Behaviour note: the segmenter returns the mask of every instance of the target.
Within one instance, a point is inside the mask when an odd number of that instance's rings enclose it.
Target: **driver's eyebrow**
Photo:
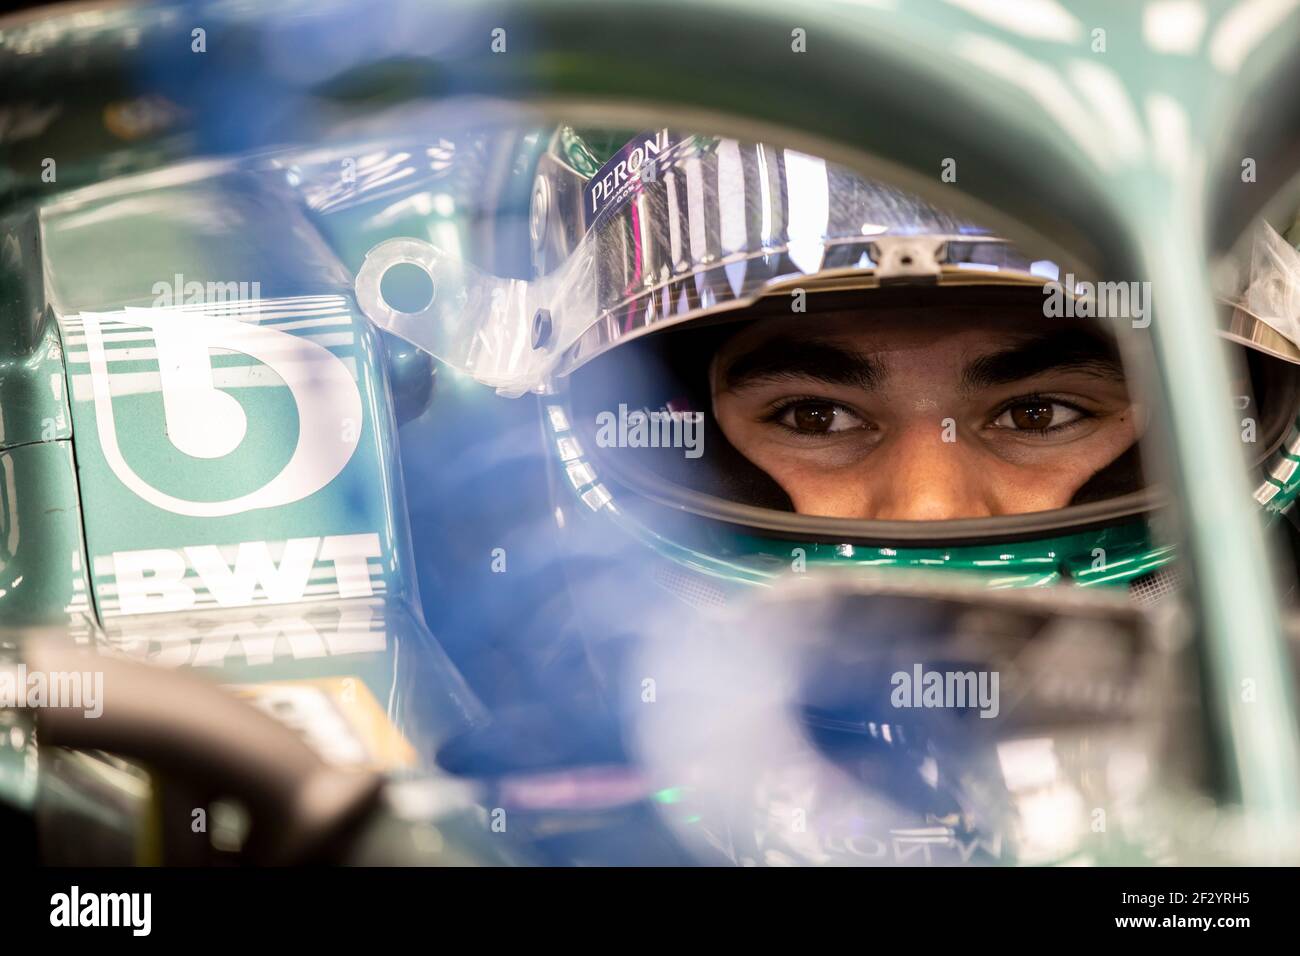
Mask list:
[[[730,361],[723,371],[721,378],[726,391],[737,391],[767,383],[798,379],[810,379],[829,384],[851,386],[867,391],[878,385],[885,375],[885,370],[879,362],[867,355],[827,342],[789,336],[776,336],[761,343]]]
[[[962,375],[962,388],[972,391],[996,385],[1008,384],[1049,372],[1071,371],[1108,379],[1123,380],[1124,374],[1121,361],[1113,345],[1101,335],[1084,330],[1062,330],[1041,335],[1007,349],[984,355],[967,364]]]

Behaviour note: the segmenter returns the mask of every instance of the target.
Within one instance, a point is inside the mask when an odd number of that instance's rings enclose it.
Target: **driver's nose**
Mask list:
[[[859,516],[866,519],[930,521],[985,517],[996,514],[995,503],[984,491],[986,483],[983,470],[986,465],[969,443],[963,443],[955,427],[942,423],[917,422],[891,435],[872,455],[872,467],[861,472],[864,485],[860,499],[868,512]]]

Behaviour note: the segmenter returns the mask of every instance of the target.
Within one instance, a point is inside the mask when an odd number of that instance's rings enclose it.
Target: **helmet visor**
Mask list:
[[[918,199],[804,153],[767,144],[678,134],[663,129],[636,137],[585,182],[581,195],[581,239],[560,266],[534,281],[494,277],[417,240],[394,239],[373,248],[357,279],[361,305],[378,324],[484,383],[517,394],[570,371],[620,341],[663,325],[753,303],[760,296],[785,287],[797,295],[805,278],[860,288],[893,282],[923,281],[944,284],[1037,284],[1058,278],[1056,264],[1027,259],[1009,244]],[[395,311],[378,292],[388,267],[413,262],[430,272],[436,291],[427,308],[417,313]],[[536,209],[551,202],[544,183],[534,199],[534,231],[545,231],[558,210]]]

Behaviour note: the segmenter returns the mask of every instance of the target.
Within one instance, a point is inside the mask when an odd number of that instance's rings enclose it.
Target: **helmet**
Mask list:
[[[420,240],[393,239],[374,248],[357,276],[358,297],[375,322],[508,395],[537,392],[557,477],[557,520],[654,551],[656,580],[694,605],[725,602],[729,584],[761,584],[814,565],[960,569],[980,573],[991,587],[1011,587],[1069,581],[1082,586],[1125,585],[1148,597],[1171,588],[1173,549],[1158,531],[1160,494],[1145,472],[1136,437],[1115,447],[1058,506],[1001,508],[925,521],[906,514],[847,514],[796,505],[790,486],[738,445],[711,398],[723,352],[761,326],[796,328],[795,337],[890,313],[905,328],[920,315],[1009,317],[1025,328],[1055,316],[1064,330],[1087,325],[1093,361],[1122,365],[1144,359],[1141,336],[1106,333],[1101,319],[1121,319],[1140,330],[1151,321],[1149,296],[1135,283],[1090,283],[1045,256],[1034,257],[989,231],[913,196],[794,149],[660,129],[636,135],[560,128],[538,163],[529,219],[535,271],[532,281],[488,275]],[[1255,498],[1273,521],[1300,493],[1300,370],[1300,307],[1292,293],[1300,255],[1266,226],[1224,281],[1225,337],[1249,348],[1241,396],[1243,434],[1263,474]],[[377,292],[384,272],[398,262],[414,262],[429,271],[438,292],[422,313],[397,312]]]

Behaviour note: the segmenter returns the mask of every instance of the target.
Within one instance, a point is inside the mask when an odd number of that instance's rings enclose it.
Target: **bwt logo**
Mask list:
[[[267,541],[248,541],[237,545],[233,567],[222,554],[222,549],[212,545],[186,547],[180,550],[160,549],[114,552],[111,559],[121,615],[186,611],[196,606],[200,590],[208,593],[220,607],[248,607],[260,590],[269,604],[297,603],[303,599],[318,561],[333,565],[333,598],[371,597],[374,593],[368,559],[382,557],[378,534],[359,534],[296,538],[284,542],[278,564]]]

